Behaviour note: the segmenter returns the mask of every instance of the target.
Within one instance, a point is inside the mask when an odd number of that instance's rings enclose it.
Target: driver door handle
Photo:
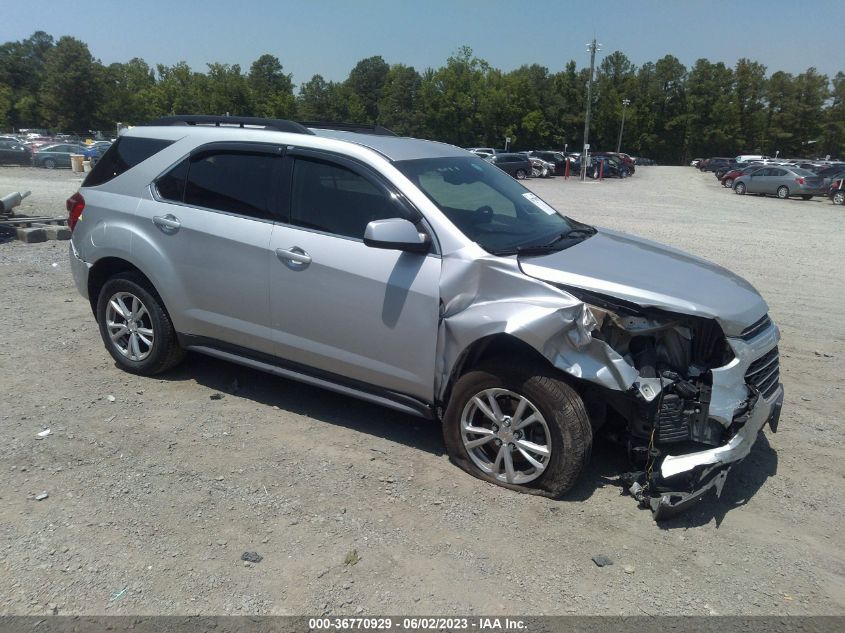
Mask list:
[[[295,246],[288,249],[276,249],[275,253],[278,258],[285,263],[292,263],[301,265],[304,267],[311,263],[312,259],[304,250]]]

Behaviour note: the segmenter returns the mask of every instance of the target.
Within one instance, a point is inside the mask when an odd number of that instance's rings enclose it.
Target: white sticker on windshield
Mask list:
[[[525,198],[531,202],[540,209],[549,215],[553,215],[558,214],[556,210],[534,194],[529,192],[521,195]]]

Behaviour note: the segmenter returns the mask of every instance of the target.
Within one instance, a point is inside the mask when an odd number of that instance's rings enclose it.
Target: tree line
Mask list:
[[[277,57],[264,53],[244,72],[238,64],[209,63],[205,72],[194,71],[184,62],[152,68],[141,58],[105,65],[93,57],[85,43],[68,35],[57,40],[40,30],[27,39],[0,44],[0,128],[43,128],[65,131],[113,130],[116,123],[135,124],[170,114],[224,114],[305,120],[339,121],[383,125],[402,135],[439,140],[462,146],[502,146],[508,136],[514,149],[578,149],[582,146],[589,70],[570,60],[559,73],[533,63],[505,73],[473,55],[472,49],[463,46],[440,67],[420,71],[403,64],[388,64],[380,55],[358,61],[344,81],[327,81],[318,73],[297,88]],[[741,58],[734,67],[700,58],[689,69],[671,54],[637,67],[619,50],[600,59],[594,80],[590,142],[595,149],[615,149],[626,99],[623,151],[666,163],[686,163],[691,157],[753,153],[798,157],[831,155],[845,157],[845,72],[831,78],[811,68],[797,75],[768,69],[759,62]]]

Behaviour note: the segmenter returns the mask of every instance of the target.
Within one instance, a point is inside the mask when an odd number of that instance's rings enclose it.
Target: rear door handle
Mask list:
[[[170,214],[165,215],[167,216],[153,216],[153,222],[162,229],[176,230],[181,227],[181,223],[178,218]]]
[[[287,264],[298,264],[298,267],[304,267],[308,265],[312,262],[312,258],[304,250],[296,246],[294,246],[288,249],[276,249],[276,256],[283,262]]]

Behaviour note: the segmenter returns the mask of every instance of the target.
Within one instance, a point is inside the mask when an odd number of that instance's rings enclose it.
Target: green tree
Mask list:
[[[355,121],[361,123],[376,123],[379,112],[378,104],[382,96],[383,89],[388,79],[390,68],[381,56],[374,56],[359,61],[351,71],[345,84],[355,95],[363,108],[365,120]]]
[[[423,136],[425,133],[419,110],[419,95],[422,79],[419,73],[412,67],[397,64],[390,67],[386,81],[383,87],[380,100],[378,104],[378,119],[379,123],[402,135],[413,136]]]
[[[742,58],[736,64],[734,73],[735,79],[736,103],[739,127],[737,142],[741,152],[763,153],[768,150],[764,148],[763,137],[765,126],[765,109],[766,67],[757,62]]]
[[[834,156],[845,157],[845,74],[841,71],[832,79],[831,102],[824,115],[824,127],[821,154]]]
[[[30,37],[19,42],[6,42],[0,46],[0,84],[6,87],[5,94],[10,103],[5,116],[7,125],[14,127],[34,127],[40,125],[39,96],[40,87],[43,81],[45,58],[48,52],[54,45],[53,37],[42,31],[37,31]]]
[[[72,37],[65,36],[60,38],[54,47],[47,50],[45,57],[43,82],[40,88],[41,110],[45,125],[58,129],[81,132],[99,127],[98,108],[103,96],[102,79],[103,69],[101,64],[94,60],[86,44]]]
[[[154,99],[155,77],[152,70],[145,61],[139,58],[134,58],[126,63],[114,63],[105,68],[103,74],[103,99],[99,110],[101,119],[104,123],[113,125],[117,122],[138,124],[155,117],[157,113]]]
[[[256,116],[272,118],[294,118],[296,111],[296,104],[293,92],[292,76],[283,72],[283,67],[278,58],[269,54],[264,54],[251,65],[247,81],[253,111]]]
[[[686,82],[687,110],[687,148],[690,156],[735,155],[742,147],[738,144],[739,128],[739,114],[735,98],[733,71],[721,62],[712,63],[705,59],[699,59],[689,73]]]

